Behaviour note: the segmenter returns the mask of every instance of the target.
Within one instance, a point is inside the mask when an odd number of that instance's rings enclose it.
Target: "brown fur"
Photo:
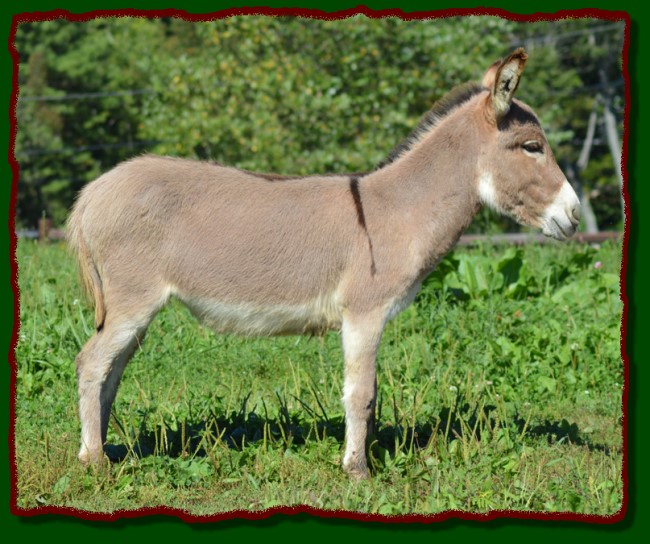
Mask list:
[[[382,167],[366,175],[293,177],[250,172],[211,163],[146,155],[121,164],[83,189],[68,220],[70,241],[79,259],[83,276],[95,302],[97,331],[77,357],[82,433],[81,461],[100,461],[111,407],[124,366],[142,338],[151,319],[172,295],[178,298],[216,331],[264,335],[341,330],[345,359],[346,448],[343,467],[353,476],[367,476],[364,444],[373,420],[376,390],[375,357],[385,323],[411,302],[424,278],[456,242],[486,198],[490,204],[527,225],[541,226],[565,179],[554,160],[536,117],[528,107],[511,99],[521,71],[501,68],[509,63],[526,61],[518,52],[499,65],[491,88],[465,87],[448,97]],[[544,153],[522,152],[522,145],[529,140],[540,141]],[[514,79],[504,83],[501,72]],[[489,172],[489,183],[480,181]]]

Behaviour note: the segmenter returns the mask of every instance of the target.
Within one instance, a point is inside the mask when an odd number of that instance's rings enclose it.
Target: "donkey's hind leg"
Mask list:
[[[124,368],[140,343],[155,312],[149,312],[144,316],[134,317],[120,316],[117,320],[108,314],[103,327],[86,343],[76,359],[79,399],[79,412],[81,423],[81,447],[78,458],[84,464],[101,462],[103,458],[103,446],[106,440],[110,412]]]

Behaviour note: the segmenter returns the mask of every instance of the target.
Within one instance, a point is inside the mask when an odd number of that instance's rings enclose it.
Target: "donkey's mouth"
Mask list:
[[[556,226],[561,235],[560,239],[564,240],[568,238],[569,236],[562,227],[558,221],[554,218],[553,217],[553,222]]]
[[[564,225],[554,217],[550,217],[550,221],[545,222],[542,229],[542,233],[559,241],[565,241],[575,233],[577,225],[570,221]]]

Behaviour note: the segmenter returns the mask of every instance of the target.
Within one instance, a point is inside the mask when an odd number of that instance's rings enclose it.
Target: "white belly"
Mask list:
[[[292,305],[286,304],[261,304],[241,303],[233,304],[205,298],[187,297],[177,293],[176,296],[186,304],[197,319],[219,333],[233,333],[254,336],[267,336],[287,334],[322,333],[328,330],[341,328],[341,313],[336,310],[332,297],[322,297],[310,302]]]

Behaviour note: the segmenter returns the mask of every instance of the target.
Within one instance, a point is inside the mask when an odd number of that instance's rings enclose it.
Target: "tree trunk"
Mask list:
[[[623,220],[625,223],[625,205],[623,195],[622,157],[621,147],[618,135],[616,119],[611,109],[611,97],[609,93],[608,82],[604,69],[600,68],[599,73],[601,81],[605,86],[607,93],[603,100],[603,109],[604,125],[606,136],[615,167],[619,183],[621,208]]]
[[[585,232],[591,234],[599,232],[596,216],[591,205],[588,191],[584,191],[583,186],[571,163],[566,163],[564,169],[568,178],[575,189],[580,201],[582,216],[585,227]]]
[[[625,221],[625,207],[623,195],[622,157],[616,124],[616,120],[610,108],[609,99],[605,99],[603,111],[604,115],[606,136],[615,165],[619,183],[622,215]]]
[[[595,233],[599,232],[596,216],[590,203],[589,192],[584,190],[581,180],[581,175],[588,163],[593,142],[597,118],[596,110],[594,108],[590,115],[588,123],[587,131],[580,155],[576,164],[577,168],[577,174],[571,164],[567,164],[566,171],[568,177],[575,188],[580,201],[585,230],[588,233]]]

